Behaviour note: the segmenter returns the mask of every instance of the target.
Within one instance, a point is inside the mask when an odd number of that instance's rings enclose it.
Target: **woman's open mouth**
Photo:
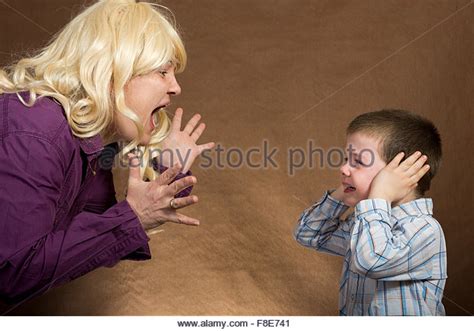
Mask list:
[[[163,105],[154,109],[151,114],[150,125],[152,130],[154,130],[158,124],[159,122],[159,118],[158,120],[159,115],[159,111],[166,108],[167,106],[168,105]]]

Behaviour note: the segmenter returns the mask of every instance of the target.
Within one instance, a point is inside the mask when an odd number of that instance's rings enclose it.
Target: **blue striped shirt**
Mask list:
[[[296,239],[300,244],[328,253],[345,257],[339,291],[339,315],[382,315],[386,316],[417,315],[445,315],[442,297],[447,276],[446,267],[446,247],[443,232],[440,225],[432,216],[432,200],[424,197],[392,208],[385,199],[369,199],[360,201],[355,207],[353,213],[344,220],[339,218],[349,208],[331,196],[329,190],[322,199],[304,211],[301,216],[294,234]]]

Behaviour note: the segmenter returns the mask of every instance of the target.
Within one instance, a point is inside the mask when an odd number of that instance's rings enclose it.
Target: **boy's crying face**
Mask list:
[[[379,171],[386,166],[386,162],[382,160],[379,154],[379,140],[362,133],[355,133],[347,136],[346,147],[346,158],[345,163],[340,167],[341,175],[341,181],[344,188],[344,195],[343,202],[347,205],[353,207],[360,201],[368,198],[372,181]]]

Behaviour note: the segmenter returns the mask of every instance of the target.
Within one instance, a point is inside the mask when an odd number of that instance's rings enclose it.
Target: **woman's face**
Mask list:
[[[132,78],[125,86],[124,90],[125,96],[125,102],[128,108],[135,112],[144,128],[143,134],[138,144],[145,145],[150,142],[151,134],[155,127],[152,116],[158,110],[170,104],[172,95],[180,95],[181,89],[176,79],[173,65],[169,63],[164,66],[150,73]],[[115,125],[119,138],[130,141],[138,137],[138,131],[133,121],[119,112],[117,112]]]

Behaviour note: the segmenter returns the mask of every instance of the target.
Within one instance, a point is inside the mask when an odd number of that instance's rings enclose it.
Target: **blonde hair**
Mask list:
[[[110,136],[116,133],[111,131],[114,121],[114,110],[118,111],[133,121],[138,131],[138,137],[125,146],[119,154],[124,160],[128,152],[134,149],[139,149],[144,160],[151,160],[149,152],[159,148],[159,143],[167,136],[170,126],[170,121],[163,108],[155,116],[156,127],[147,146],[140,146],[139,142],[144,130],[139,118],[125,103],[124,88],[127,82],[134,77],[152,72],[171,61],[178,73],[185,69],[186,61],[186,54],[183,43],[177,31],[174,17],[166,7],[156,4],[131,0],[101,0],[80,13],[57,34],[48,45],[34,56],[21,59],[15,64],[0,70],[0,93],[16,93],[25,106],[32,106],[38,98],[49,96],[61,104],[74,135],[80,138],[88,138],[99,134]],[[144,179],[154,180],[156,176],[150,162],[141,162],[141,174]],[[29,102],[24,101],[17,92],[29,91]]]

